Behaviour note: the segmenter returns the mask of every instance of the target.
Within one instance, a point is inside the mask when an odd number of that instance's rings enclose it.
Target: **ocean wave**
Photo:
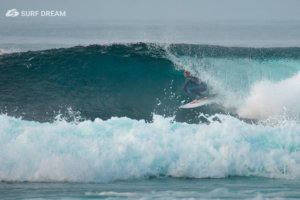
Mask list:
[[[217,115],[207,118],[211,124],[191,124],[174,122],[174,118],[165,118],[155,114],[152,123],[147,123],[143,120],[135,120],[125,117],[119,118],[115,117],[108,120],[97,119],[93,122],[88,120],[82,122],[72,123],[62,120],[58,120],[53,123],[41,123],[0,115],[0,143],[1,147],[0,156],[0,181],[55,181],[88,182],[108,182],[116,180],[123,180],[145,178],[153,176],[163,176],[201,178],[224,178],[230,176],[252,176],[287,179],[300,179],[300,154],[299,150],[300,140],[300,124],[293,121],[283,121],[274,126],[249,124],[229,115]],[[212,119],[218,117],[221,122]]]
[[[229,113],[240,118],[261,119],[266,119],[272,115],[283,115],[284,107],[288,110],[299,110],[298,105],[292,104],[288,100],[267,109],[260,109],[259,114],[245,114],[250,100],[263,90],[263,84],[268,82],[276,84],[281,81],[288,80],[300,71],[299,48],[256,48],[226,47],[206,45],[142,43],[131,43],[129,44],[116,44],[81,46],[65,48],[4,54],[0,56],[1,85],[0,106],[1,113],[16,117],[23,117],[23,119],[44,122],[53,122],[58,114],[71,118],[73,118],[68,109],[70,108],[79,113],[82,118],[92,120],[99,118],[105,120],[114,117],[121,117],[125,116],[132,119],[151,121],[153,113],[168,117],[175,116],[175,121],[197,123],[206,119],[198,117],[200,113],[211,115],[218,113]],[[208,90],[205,95],[218,101],[219,105],[215,104],[191,110],[182,110],[178,108],[182,103],[190,101],[189,97],[182,89],[184,78],[182,74],[183,70],[188,70],[208,84]],[[268,108],[267,102],[274,96],[260,93],[268,99],[264,102],[259,102],[260,107]],[[296,90],[287,90],[289,99],[298,99]],[[275,87],[270,87],[280,95],[284,91]],[[293,112],[291,117],[296,117],[299,112]],[[293,87],[292,83],[284,87]]]

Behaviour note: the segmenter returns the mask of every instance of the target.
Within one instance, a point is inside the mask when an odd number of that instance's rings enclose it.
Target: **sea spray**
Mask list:
[[[299,106],[300,98],[300,71],[292,77],[275,83],[267,80],[261,81],[254,84],[251,89],[250,94],[246,99],[244,105],[239,108],[238,112],[240,116],[244,118],[261,119],[265,119],[271,116],[282,116],[284,113],[290,117],[298,118],[300,111],[300,104]]]

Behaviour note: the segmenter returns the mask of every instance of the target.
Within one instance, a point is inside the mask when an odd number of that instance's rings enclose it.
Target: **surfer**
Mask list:
[[[200,96],[202,99],[206,99],[208,98],[201,94],[201,92],[203,92],[207,90],[207,85],[203,82],[202,82],[197,78],[193,76],[190,75],[190,72],[186,71],[184,71],[184,76],[186,79],[183,89],[186,92],[191,96],[192,100],[191,104],[194,103],[198,103],[198,101],[195,96],[195,94]],[[194,86],[187,88],[188,83],[190,83],[194,85]]]

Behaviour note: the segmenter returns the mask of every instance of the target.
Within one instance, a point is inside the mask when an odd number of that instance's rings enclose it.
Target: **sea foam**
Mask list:
[[[13,118],[5,115],[0,115],[0,181],[52,181],[107,182],[122,179],[132,179],[153,176],[189,177],[194,178],[221,178],[231,176],[255,176],[272,178],[295,179],[300,179],[300,154],[299,150],[300,142],[300,125],[293,121],[278,124],[274,126],[249,124],[231,116],[223,115],[216,115],[209,118],[210,124],[197,124],[177,123],[171,118],[164,118],[158,115],[154,115],[153,122],[147,123],[143,120],[134,120],[125,117],[119,118],[112,118],[105,121],[100,119],[75,123],[58,120],[53,123],[42,123]],[[219,118],[221,122],[212,120],[215,116]]]
[[[239,108],[238,112],[240,116],[246,118],[265,119],[271,116],[283,115],[284,113],[289,116],[297,119],[300,112],[300,104],[299,106],[300,98],[300,71],[297,74],[290,78],[277,82],[273,82],[265,80],[255,83],[252,87],[249,95],[246,99],[244,105]]]

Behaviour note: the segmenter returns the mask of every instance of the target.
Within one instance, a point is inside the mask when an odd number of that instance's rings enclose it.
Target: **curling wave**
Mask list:
[[[287,48],[256,48],[226,47],[205,45],[173,44],[169,45],[144,43],[96,45],[13,53],[6,53],[0,56],[0,91],[0,108],[2,113],[10,116],[21,117],[25,120],[32,120],[40,122],[53,122],[58,113],[71,120],[75,111],[84,120],[94,120],[98,118],[105,120],[115,117],[127,117],[133,119],[151,121],[153,113],[168,117],[175,116],[175,121],[197,123],[206,119],[198,117],[200,113],[211,115],[218,113],[230,113],[234,116],[252,119],[265,119],[272,116],[287,114],[295,118],[299,115],[300,106],[294,102],[300,101],[297,86],[299,81],[300,61],[300,48],[295,47]],[[189,70],[208,84],[208,90],[205,95],[218,101],[219,105],[215,104],[191,110],[179,110],[178,106],[189,101],[189,96],[183,92],[182,87],[184,80],[182,74],[183,70]],[[69,113],[70,107],[74,112]],[[294,111],[287,113],[288,109]]]

